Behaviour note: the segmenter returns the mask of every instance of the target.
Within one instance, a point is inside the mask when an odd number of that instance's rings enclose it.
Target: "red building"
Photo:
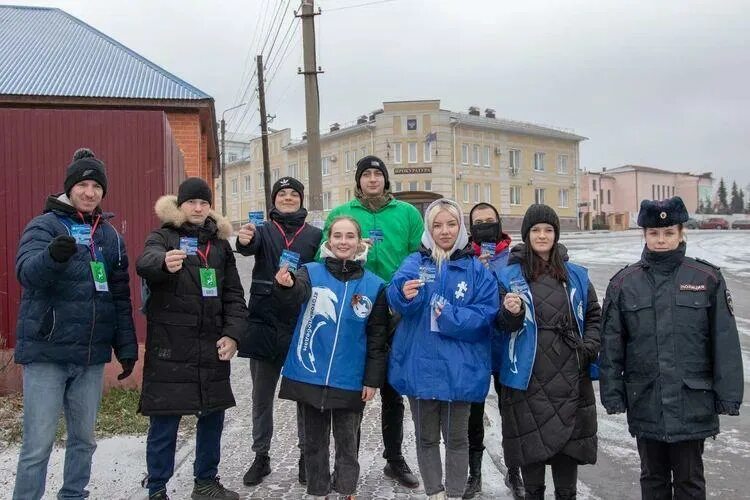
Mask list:
[[[76,148],[89,147],[106,164],[110,188],[101,208],[116,214],[113,224],[123,233],[131,260],[131,290],[135,312],[140,306],[140,279],[135,275],[134,260],[141,253],[146,234],[159,224],[152,211],[156,197],[174,191],[185,176],[202,176],[212,185],[212,178],[219,173],[213,98],[147,60],[83,22],[58,9],[0,6],[0,137],[0,203],[4,204],[0,220],[0,342],[0,392],[20,389],[20,368],[10,361],[15,340],[15,325],[21,290],[14,273],[16,251],[20,235],[29,220],[40,213],[49,194],[61,192],[66,168]],[[146,323],[140,313],[134,312],[139,340],[143,343]],[[116,364],[108,368],[108,383],[112,381],[120,366]]]

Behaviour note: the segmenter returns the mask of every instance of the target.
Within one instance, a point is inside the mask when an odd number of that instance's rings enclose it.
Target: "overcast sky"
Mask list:
[[[462,112],[472,105],[495,108],[501,117],[572,129],[590,139],[581,146],[581,166],[591,170],[633,164],[693,172],[711,171],[746,186],[750,181],[750,2],[746,0],[621,0],[515,1],[497,0],[319,0],[324,15],[316,17],[318,36],[318,62],[326,73],[320,75],[321,129],[335,121],[344,123],[380,107],[383,100],[440,99],[443,108]],[[240,102],[264,40],[268,57],[276,31],[280,31],[269,60],[280,62],[288,27],[300,0],[175,1],[134,0],[122,1],[82,0],[6,2],[60,7],[216,98],[217,114]],[[301,27],[289,44],[287,55],[277,72],[269,66],[268,113],[277,115],[272,127],[291,127],[295,138],[305,129],[303,82],[296,69],[301,65]],[[258,133],[257,99],[244,111],[227,113],[228,129]],[[278,6],[280,13],[274,26],[270,26]]]

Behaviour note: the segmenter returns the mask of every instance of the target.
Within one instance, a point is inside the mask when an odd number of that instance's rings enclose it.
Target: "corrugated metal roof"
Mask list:
[[[211,99],[208,95],[156,65],[80,20],[59,9],[11,6],[0,6],[0,94],[15,95],[182,100],[194,100]]]

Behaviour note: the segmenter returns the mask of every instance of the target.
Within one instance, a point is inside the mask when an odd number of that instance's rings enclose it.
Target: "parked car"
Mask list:
[[[705,219],[700,222],[699,227],[701,229],[729,229],[729,224],[727,220],[723,218],[719,217],[710,217],[712,218]]]
[[[739,220],[735,220],[731,225],[732,229],[750,229],[750,219],[743,219]]]
[[[684,228],[689,229],[698,229],[699,227],[699,223],[696,219],[692,218],[689,218],[684,224]]]

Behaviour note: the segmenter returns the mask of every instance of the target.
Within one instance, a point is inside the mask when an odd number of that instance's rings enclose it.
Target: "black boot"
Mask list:
[[[298,466],[298,480],[300,484],[305,485],[307,484],[306,476],[305,461],[304,454],[301,454],[299,459]]]
[[[218,476],[213,479],[203,480],[195,479],[193,491],[191,495],[191,500],[239,500],[240,497],[238,493],[224,487],[220,482]]]
[[[521,497],[525,500],[544,500],[545,486],[541,486],[533,490],[526,489],[524,497]]]
[[[263,478],[271,473],[270,464],[270,458],[266,455],[256,455],[253,463],[243,477],[243,484],[247,486],[254,486],[260,484],[263,480]]]
[[[389,461],[384,468],[384,474],[388,477],[397,481],[398,483],[407,488],[414,489],[419,486],[419,481],[412,472],[405,460],[401,459],[396,461]]]
[[[462,498],[465,499],[473,499],[478,493],[482,491],[482,477],[481,472],[483,451],[470,452],[469,459],[469,475],[465,491]]]
[[[526,496],[523,481],[519,467],[509,467],[505,479],[505,483],[512,493],[515,500],[523,500]]]
[[[577,496],[577,493],[575,489],[571,490],[565,489],[555,489],[555,500],[576,500]]]

